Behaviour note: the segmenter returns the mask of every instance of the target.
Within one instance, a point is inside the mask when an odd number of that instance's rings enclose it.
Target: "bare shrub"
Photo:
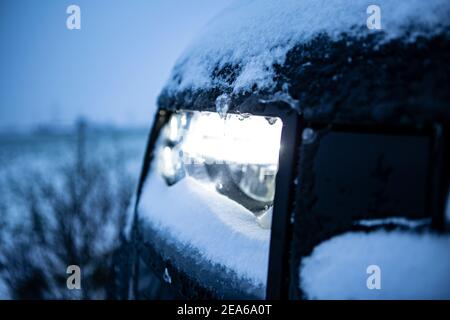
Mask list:
[[[113,254],[123,238],[122,232],[125,222],[125,214],[131,200],[134,181],[124,168],[124,164],[120,157],[110,160],[89,160],[84,154],[84,148],[78,147],[77,156],[73,163],[45,174],[31,174],[25,179],[10,179],[8,186],[23,209],[23,221],[6,230],[0,222],[0,240],[5,239],[0,246],[0,274],[7,286],[13,299],[100,299],[105,297],[110,273],[110,266]],[[68,290],[66,284],[67,277],[66,268],[70,265],[78,265],[81,269],[81,290]]]

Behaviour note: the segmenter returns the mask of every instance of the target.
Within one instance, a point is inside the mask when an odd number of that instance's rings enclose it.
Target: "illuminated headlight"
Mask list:
[[[257,116],[229,114],[222,118],[218,113],[205,112],[179,112],[171,115],[169,120],[163,129],[156,149],[157,169],[169,185],[174,185],[186,177],[191,177],[207,187],[241,205],[258,217],[257,221],[262,228],[270,228],[273,202],[275,193],[275,181],[278,168],[282,122],[280,118]]]

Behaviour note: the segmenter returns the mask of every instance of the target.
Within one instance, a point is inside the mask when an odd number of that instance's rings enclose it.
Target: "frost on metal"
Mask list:
[[[391,218],[379,219],[361,220],[354,223],[361,226],[370,227],[390,225],[400,226],[410,228],[412,229],[424,226],[431,225],[431,219],[427,218],[426,219],[414,220],[408,219],[401,217],[389,217]]]
[[[221,118],[225,118],[230,106],[231,100],[229,96],[225,93],[216,98],[215,105],[217,113],[219,114]]]
[[[284,102],[290,106],[292,108],[296,110],[299,110],[299,104],[298,100],[294,99],[289,93],[288,87],[289,87],[287,83],[286,83],[282,85],[282,90],[280,91],[275,92],[270,99],[260,99],[261,104],[262,103],[266,103],[279,102],[279,101]]]
[[[163,276],[163,280],[168,283],[171,284],[172,282],[172,280],[169,273],[167,268],[165,268],[164,271]]]
[[[272,91],[275,86],[275,67],[284,63],[288,52],[298,44],[306,43],[318,35],[325,34],[332,39],[337,39],[343,34],[356,37],[379,32],[385,40],[407,36],[411,37],[438,32],[449,24],[450,1],[444,0],[404,0],[398,1],[384,0],[376,1],[381,10],[382,30],[368,30],[367,25],[367,8],[374,2],[369,0],[316,0],[312,1],[294,0],[283,0],[279,1],[263,0],[253,1],[243,0],[236,2],[213,19],[199,36],[178,60],[166,88],[172,94],[181,91],[214,88],[226,89],[234,94],[258,90]],[[338,82],[339,75],[332,75]],[[352,62],[351,57],[346,60]]]
[[[299,270],[300,276],[300,286],[307,298],[312,299],[450,299],[450,244],[450,236],[430,233],[419,233],[400,231],[379,231],[369,233],[359,232],[350,232],[335,237],[318,245],[309,257],[304,258]],[[369,265],[378,265],[381,270],[381,290],[369,290],[366,285],[366,281],[369,276],[366,271]]]
[[[304,143],[308,144],[313,142],[315,140],[316,136],[316,135],[315,131],[311,128],[307,127],[302,132],[302,137],[303,143]]]

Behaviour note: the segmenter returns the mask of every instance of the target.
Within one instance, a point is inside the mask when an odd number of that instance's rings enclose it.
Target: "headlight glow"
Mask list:
[[[279,153],[281,132],[282,123],[278,119],[271,125],[264,117],[256,116],[249,116],[245,118],[237,115],[227,115],[224,119],[215,113],[200,113],[195,115],[191,121],[189,130],[186,134],[182,147],[183,152],[188,156],[197,159],[201,159],[218,162],[244,164],[277,165]]]
[[[157,148],[158,169],[169,185],[175,184],[186,175],[190,176],[206,184],[213,185],[217,191],[242,205],[258,216],[266,215],[264,219],[260,219],[262,227],[269,228],[271,219],[267,219],[267,214],[271,214],[275,190],[275,180],[278,169],[282,123],[281,119],[273,117],[229,114],[222,118],[218,113],[207,112],[178,112],[171,115],[167,125],[163,129]]]

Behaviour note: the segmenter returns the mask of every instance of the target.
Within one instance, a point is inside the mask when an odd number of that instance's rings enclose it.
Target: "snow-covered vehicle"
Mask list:
[[[359,299],[450,298],[450,238],[446,213],[450,169],[450,78],[450,2],[446,0],[378,1],[375,9],[370,1],[360,0],[270,1],[238,1],[214,19],[178,61],[158,101],[158,110],[149,138],[134,209],[130,215],[128,238],[116,268],[119,298],[220,298]],[[381,30],[370,28],[370,19],[379,19]]]

